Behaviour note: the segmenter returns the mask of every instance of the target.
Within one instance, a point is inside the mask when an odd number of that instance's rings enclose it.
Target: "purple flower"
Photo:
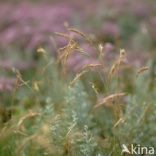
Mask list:
[[[106,54],[114,49],[114,46],[110,43],[105,43],[103,49],[104,54]]]
[[[0,90],[1,92],[6,91],[13,91],[15,83],[16,83],[16,78],[14,77],[8,78],[4,77],[0,77]]]
[[[61,32],[59,31],[65,30],[63,24],[65,21],[69,21],[72,15],[72,11],[73,9],[68,5],[64,3],[60,4],[53,4],[51,3],[47,4],[43,4],[39,3],[35,4],[28,2],[21,2],[23,3],[15,4],[10,5],[12,4],[7,3],[0,5],[0,10],[2,10],[2,12],[0,16],[1,19],[0,24],[0,43],[7,47],[9,44],[14,43],[18,43],[18,46],[35,48],[36,44],[37,39],[38,40],[42,43],[47,43],[47,42],[49,35],[56,31]],[[3,16],[7,14],[9,16]]]
[[[10,60],[5,60],[0,62],[0,67],[5,69],[9,70],[13,67],[17,68],[16,69],[24,71],[25,70],[36,67],[36,62],[24,61],[18,61],[14,62]]]
[[[118,26],[112,22],[108,21],[104,22],[101,30],[101,34],[98,35],[102,37],[102,38],[106,36],[113,37],[113,38],[119,36],[120,32],[120,30]]]

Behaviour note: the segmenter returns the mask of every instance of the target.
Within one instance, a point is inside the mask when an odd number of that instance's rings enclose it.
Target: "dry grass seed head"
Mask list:
[[[121,118],[114,124],[113,128],[115,128],[121,123],[125,121],[125,118],[121,117],[123,118]]]
[[[78,51],[80,53],[88,56],[89,54],[83,49],[77,46],[75,49],[75,51]]]
[[[74,84],[76,81],[77,80],[83,75],[87,72],[89,71],[87,70],[85,70],[76,75],[76,77],[70,82],[70,86]]]
[[[123,93],[116,93],[111,95],[110,95],[107,97],[102,99],[100,103],[99,101],[99,103],[95,105],[95,109],[96,108],[106,103],[110,100],[113,100],[117,97],[125,96],[127,94]]]
[[[70,40],[71,40],[71,37],[69,35],[61,33],[55,32],[56,35],[67,39]]]
[[[111,68],[110,73],[109,71],[109,76],[111,79],[115,71],[118,67],[119,63],[119,61],[116,61]]]
[[[120,55],[119,59],[115,62],[111,68],[109,75],[109,76],[111,79],[114,73],[116,69],[117,71],[118,69],[118,68],[121,62],[125,57],[126,52],[125,51],[124,49],[120,49]]]
[[[147,67],[143,67],[139,69],[136,74],[136,76],[137,78],[140,74],[141,73],[147,70],[149,70],[149,68]]]
[[[126,53],[125,49],[120,49],[120,59],[123,59],[124,58]]]
[[[97,89],[94,83],[92,82],[90,82],[90,83],[92,87],[92,88],[96,94],[97,97],[99,94]]]
[[[78,34],[84,38],[85,40],[92,44],[92,40],[84,34],[81,32],[77,30],[72,28],[68,28],[68,31],[71,31]]]
[[[98,67],[103,65],[101,64],[86,64],[88,65],[84,65],[82,68],[82,69],[89,68]]]
[[[41,47],[37,49],[37,53],[42,54],[42,55],[46,54],[46,51]]]
[[[23,85],[27,86],[31,91],[32,89],[29,85],[29,81],[24,81],[22,78],[22,76],[18,69],[14,69],[13,71],[14,71],[15,74],[16,72],[17,82],[21,82],[22,83],[17,86],[23,86]]]
[[[71,51],[76,49],[77,45],[77,43],[75,42],[69,42],[72,44],[69,44],[69,46],[65,53],[63,67],[63,71],[65,72],[66,65],[69,57],[69,55]]]
[[[46,52],[41,46],[39,42],[37,41],[38,48],[37,49],[37,53],[42,54],[40,55],[45,55],[46,53]]]
[[[28,114],[21,118],[18,123],[17,126],[20,127],[27,118],[38,116],[42,116],[42,114],[38,113],[34,113],[32,112]]]
[[[59,64],[63,59],[64,58],[65,58],[65,62],[64,66],[65,66],[69,55],[71,51],[72,50],[73,50],[77,48],[77,43],[74,41],[72,40],[68,43],[69,44],[64,47],[59,49],[58,48],[58,53],[60,50],[64,51],[64,53],[60,55],[56,63],[56,66],[60,65]]]
[[[100,53],[100,57],[104,55],[103,50],[103,46],[104,45],[100,44],[98,45],[98,49]]]
[[[37,81],[33,81],[32,84],[33,88],[35,91],[39,91],[38,81],[37,83]]]

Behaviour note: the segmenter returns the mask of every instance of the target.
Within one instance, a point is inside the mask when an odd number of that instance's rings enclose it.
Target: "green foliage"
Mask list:
[[[73,78],[72,73],[64,74],[60,68],[55,65],[56,61],[52,58],[44,57],[39,61],[38,69],[30,79],[30,83],[19,88],[14,95],[12,100],[15,108],[12,112],[12,119],[6,121],[1,123],[0,155],[5,156],[25,155],[38,156],[48,155],[51,156],[63,156],[67,155],[74,156],[106,156],[104,155],[120,156],[122,150],[121,145],[124,144],[128,146],[132,144],[140,144],[144,146],[155,146],[155,134],[156,128],[155,124],[156,120],[156,106],[155,102],[156,98],[156,88],[154,85],[151,89],[151,82],[155,85],[155,78],[153,74],[149,75],[149,72],[141,73],[137,79],[133,69],[130,69],[131,73],[129,77],[129,72],[122,70],[120,74],[114,75],[112,79],[107,80],[109,77],[107,71],[105,73],[101,73],[103,79],[96,79],[95,72],[88,71],[91,73],[85,75],[85,79],[78,78],[73,85],[69,85],[69,83]],[[105,96],[118,92],[119,91],[127,92],[125,98],[116,98],[112,101],[105,103],[97,108],[94,107],[98,102],[100,94]],[[99,80],[97,87],[99,94],[95,95],[93,88],[89,87],[88,86],[91,79]],[[150,69],[154,63],[152,61],[147,64]],[[124,79],[128,77],[128,82]],[[33,86],[35,81],[37,86]],[[27,79],[25,76],[24,78],[25,82]]]

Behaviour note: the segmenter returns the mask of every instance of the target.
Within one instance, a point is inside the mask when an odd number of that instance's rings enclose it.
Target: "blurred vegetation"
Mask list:
[[[155,43],[155,22],[154,1],[136,1],[132,2],[128,1],[77,1],[52,1],[40,2],[40,0],[20,3],[18,0],[1,2],[1,4],[8,4],[1,7],[5,16],[1,14],[2,19],[0,22],[0,43],[2,43],[0,50],[0,136],[0,156],[44,156],[42,155],[57,156],[121,156],[122,144],[125,144],[128,148],[131,144],[151,147],[155,147],[156,137],[155,133],[156,131],[156,66]],[[73,29],[74,26],[80,30]]]

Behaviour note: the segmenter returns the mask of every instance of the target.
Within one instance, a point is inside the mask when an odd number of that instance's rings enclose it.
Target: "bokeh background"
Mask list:
[[[85,43],[81,36],[75,33],[67,31],[67,26],[78,30],[89,36],[93,41],[95,45],[99,44],[103,45],[104,63],[106,66],[118,57],[120,48],[126,49],[126,57],[123,61],[130,66],[138,68],[151,62],[154,71],[156,59],[156,4],[154,0],[146,1],[148,0],[96,0],[82,0],[76,1],[72,0],[56,1],[23,1],[0,1],[0,81],[0,91],[3,97],[13,90],[16,79],[16,75],[12,71],[17,68],[22,74],[25,80],[31,79],[33,74],[38,68],[38,64],[40,64],[40,59],[36,51],[39,45],[45,48],[49,55],[50,55],[57,60],[57,49],[67,44],[68,40],[62,37],[55,35],[55,32],[63,33],[69,35],[77,41],[83,50],[88,52],[90,56],[86,57],[78,53],[73,54],[69,56],[67,64],[67,70],[72,73],[79,72],[82,66],[91,63],[100,63],[97,50],[92,47],[86,42]]]
[[[146,1],[148,0],[131,0],[133,1],[125,0],[89,0],[81,1],[83,0],[75,1],[71,0],[57,1],[53,0],[39,1],[4,1],[0,0],[0,5],[0,66],[8,70],[12,67],[15,67],[21,70],[26,70],[35,66],[37,60],[35,56],[36,47],[38,42],[49,50],[54,57],[56,54],[56,48],[49,37],[54,38],[58,47],[64,45],[66,41],[64,39],[54,36],[54,32],[66,33],[65,23],[69,23],[69,26],[77,29],[96,39],[96,42],[102,43],[105,47],[104,49],[106,53],[109,51],[116,51],[120,48],[125,48],[128,52],[128,54],[133,64],[138,64],[145,60],[150,58],[155,55],[156,29],[155,31],[156,23],[156,4],[154,0]],[[82,47],[89,51],[94,54],[93,50],[83,43],[82,42]],[[79,60],[79,56],[76,56],[71,59]],[[112,57],[110,52],[108,57]],[[81,57],[80,61],[84,61]]]
[[[121,155],[122,145],[140,144],[144,146],[155,146],[156,138],[156,120],[155,116],[156,112],[156,21],[156,0],[46,0],[42,1],[38,0],[0,0],[0,155],[4,156],[27,155],[34,156],[52,155],[57,156],[68,155],[101,156],[110,155],[114,156]],[[55,32],[66,34],[75,41],[79,49],[69,47],[70,55],[66,55],[65,59],[60,61],[57,67],[56,62],[60,59],[58,49],[67,45],[73,46],[67,38],[59,36]],[[69,28],[73,28],[83,33],[92,40],[92,44],[86,41],[82,35],[66,30]],[[81,68],[89,64],[99,64],[103,66],[95,68]],[[116,69],[110,77],[112,64],[116,65]],[[82,76],[75,79],[77,73],[84,72]],[[98,105],[103,98],[105,103]],[[149,70],[147,71],[142,70],[137,73],[140,68]],[[70,83],[74,80],[73,87]],[[39,50],[45,54],[39,54]],[[117,93],[121,93],[121,98]],[[86,51],[88,55],[84,55]],[[145,66],[149,68],[141,68]],[[140,73],[138,77],[136,75]]]

